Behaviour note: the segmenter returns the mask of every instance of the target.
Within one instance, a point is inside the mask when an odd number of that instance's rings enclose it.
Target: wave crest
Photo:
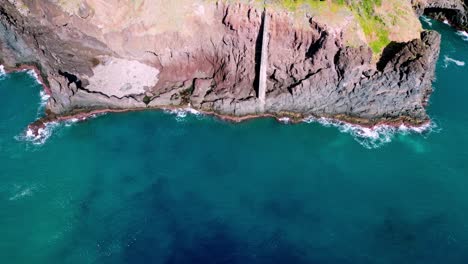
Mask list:
[[[23,135],[20,136],[16,139],[26,141],[33,143],[35,145],[40,145],[44,144],[47,140],[52,135],[54,130],[58,127],[59,127],[59,123],[57,122],[47,122],[49,123],[45,123],[43,127],[37,128],[37,130],[34,130],[30,127],[25,131]]]
[[[370,128],[352,124],[328,118],[320,118],[310,117],[304,120],[304,122],[309,123],[318,123],[326,127],[336,127],[340,132],[349,134],[361,145],[368,149],[376,149],[392,141],[393,137],[397,134],[405,134],[415,133],[420,134],[428,131],[432,131],[437,125],[433,122],[420,126],[414,127],[403,125],[397,127],[386,125],[380,125]]]
[[[446,55],[444,57],[444,67],[447,68],[450,63],[452,63],[456,65],[461,67],[465,66],[465,62],[463,61],[458,60],[451,58]]]
[[[457,31],[457,32],[456,34],[460,36],[461,36],[464,41],[468,41],[468,33],[464,31]]]
[[[26,69],[28,70],[25,70],[28,75],[34,79],[35,79],[36,82],[42,85],[42,83],[40,79],[35,70],[30,69]]]
[[[165,109],[164,112],[167,113],[174,115],[176,115],[176,117],[175,119],[180,122],[185,121],[185,119],[189,113],[190,114],[196,116],[202,116],[202,113],[199,111],[190,107],[186,107],[188,108],[172,109]]]

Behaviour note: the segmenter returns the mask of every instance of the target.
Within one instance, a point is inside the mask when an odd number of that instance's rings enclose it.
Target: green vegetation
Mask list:
[[[152,98],[151,100],[151,97],[150,97],[146,95],[145,95],[143,99],[143,102],[147,105],[151,102]]]
[[[184,90],[179,93],[181,99],[181,103],[182,105],[186,105],[190,103],[190,98],[194,90],[195,86],[193,84],[188,87],[188,88]]]
[[[381,17],[378,16],[375,12],[375,7],[381,6],[383,0],[361,0],[360,3],[353,3],[351,7],[355,13],[358,20],[365,34],[371,48],[375,54],[380,54],[385,46],[387,46],[390,42],[388,29]]]
[[[90,61],[93,67],[95,67],[99,65],[101,63],[99,59],[95,57],[90,60]]]
[[[278,4],[287,9],[295,11],[302,7],[307,6],[315,10],[321,11],[325,10],[333,12],[337,12],[341,8],[346,8],[352,11],[363,30],[368,43],[375,55],[381,54],[383,48],[390,43],[389,32],[388,27],[380,16],[376,13],[375,9],[382,5],[382,0],[302,0],[273,0],[269,2],[273,4]]]

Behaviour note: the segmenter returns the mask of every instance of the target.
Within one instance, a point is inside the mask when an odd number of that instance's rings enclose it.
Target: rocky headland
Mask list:
[[[412,4],[418,15],[424,14],[439,20],[450,23],[450,24],[458,29],[466,31],[468,30],[468,0],[411,0]]]
[[[291,117],[297,120],[309,116],[333,118],[348,122],[371,126],[379,123],[420,125],[429,122],[426,107],[432,88],[436,60],[439,54],[440,36],[435,32],[423,30],[417,17],[425,12],[442,14],[459,28],[466,28],[466,4],[458,0],[447,1],[416,0],[274,1],[150,0],[119,1],[115,0],[0,0],[0,62],[7,70],[27,66],[36,68],[50,96],[47,104],[45,121],[98,112],[190,107],[206,113],[211,113],[233,120],[262,116]]]

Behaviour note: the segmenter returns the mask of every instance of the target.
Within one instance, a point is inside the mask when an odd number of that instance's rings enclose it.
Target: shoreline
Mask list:
[[[123,113],[132,112],[155,111],[179,111],[197,113],[204,115],[211,116],[220,120],[228,122],[237,123],[260,118],[272,118],[284,124],[295,124],[304,123],[312,120],[321,122],[321,120],[333,123],[339,125],[348,125],[363,129],[367,129],[376,131],[383,127],[386,127],[398,129],[403,127],[423,131],[430,126],[431,120],[429,119],[416,122],[406,117],[401,117],[390,120],[384,120],[376,121],[364,120],[369,123],[351,122],[350,119],[335,117],[325,117],[311,115],[306,117],[297,115],[295,116],[285,114],[281,115],[268,113],[255,115],[238,116],[225,115],[209,111],[199,110],[186,106],[163,106],[159,107],[126,109],[100,109],[88,111],[83,111],[71,114],[58,116],[45,116],[28,125],[27,129],[34,138],[41,136],[41,130],[45,130],[48,124],[65,122],[73,120],[79,122],[83,122],[98,115],[110,113]]]
[[[423,120],[417,120],[407,116],[403,116],[391,119],[372,120],[368,119],[351,117],[346,115],[326,116],[318,116],[314,115],[304,116],[303,114],[287,112],[256,114],[241,116],[236,116],[221,114],[213,111],[193,109],[189,104],[182,106],[162,106],[141,108],[125,109],[114,109],[108,108],[91,110],[75,109],[70,114],[58,115],[48,114],[46,109],[44,112],[45,115],[27,126],[27,130],[34,137],[40,137],[42,131],[49,123],[59,123],[74,120],[81,122],[85,121],[90,118],[97,115],[111,113],[119,113],[143,111],[164,111],[177,110],[190,112],[191,111],[210,116],[229,122],[238,123],[259,118],[273,118],[279,122],[291,124],[296,124],[305,122],[308,120],[329,120],[337,124],[350,125],[359,127],[365,129],[376,130],[382,126],[386,126],[394,128],[405,127],[416,129],[428,127],[431,123],[431,119]],[[6,74],[17,72],[32,71],[37,82],[41,85],[44,92],[51,97],[51,90],[45,83],[39,70],[33,65],[21,65],[15,68],[2,66]]]
[[[31,71],[34,73],[34,77],[36,80],[42,87],[45,93],[50,96],[52,95],[51,89],[46,85],[42,77],[41,73],[37,67],[32,65],[21,65],[18,67],[13,67],[15,68],[5,66],[6,65],[0,65],[1,66],[3,66],[2,68],[5,74],[9,74],[19,72]]]
[[[438,21],[447,25],[454,29],[456,31],[461,32],[467,34],[468,34],[468,28],[464,28],[456,24],[450,20],[446,18],[444,19],[440,19],[442,18],[435,17],[429,14],[428,15],[424,14],[420,17],[424,16],[431,19]]]

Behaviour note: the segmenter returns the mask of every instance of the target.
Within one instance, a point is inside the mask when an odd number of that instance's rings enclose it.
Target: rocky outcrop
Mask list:
[[[417,125],[428,120],[425,108],[434,74],[435,62],[438,58],[440,38],[436,32],[423,32],[420,38],[407,42],[390,44],[377,64],[370,48],[364,44],[356,46],[347,45],[342,29],[332,27],[304,14],[299,18],[281,10],[271,10],[265,14],[269,21],[268,32],[266,93],[264,105],[258,98],[258,83],[262,44],[262,9],[249,4],[235,4],[189,1],[187,15],[181,5],[179,25],[145,20],[132,24],[126,20],[106,21],[99,17],[101,7],[106,7],[107,1],[84,1],[75,9],[65,9],[53,1],[26,1],[0,0],[0,59],[8,68],[23,64],[32,64],[39,67],[51,90],[51,97],[47,106],[48,115],[58,115],[107,109],[124,109],[190,106],[203,111],[237,117],[256,115],[323,116],[370,124],[385,121],[404,120]],[[145,10],[149,1],[141,1],[140,5],[121,10],[127,14],[132,10]]]
[[[412,0],[412,3],[415,8],[416,12],[420,15],[425,14],[435,18],[442,21],[446,20],[456,27],[463,30],[468,30],[468,0]]]

